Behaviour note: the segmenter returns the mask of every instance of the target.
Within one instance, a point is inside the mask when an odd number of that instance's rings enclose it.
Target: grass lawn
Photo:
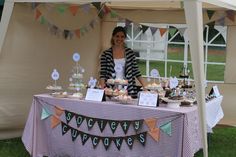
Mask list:
[[[214,132],[215,133],[210,135],[209,146],[209,157],[232,157],[236,156],[236,127],[219,127],[214,128]],[[14,139],[4,140],[0,140],[0,157],[30,157],[23,145],[20,138],[16,138]],[[200,151],[196,153],[194,157],[202,157],[202,151]]]

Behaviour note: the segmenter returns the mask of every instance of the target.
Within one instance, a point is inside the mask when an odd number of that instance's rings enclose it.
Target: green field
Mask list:
[[[208,64],[207,67],[207,80],[220,81],[224,81],[224,77],[225,65],[218,65]],[[172,66],[172,70],[171,75],[174,76],[178,77],[183,66],[183,63],[175,62],[167,62],[167,77],[170,77],[170,66]],[[150,70],[156,68],[154,69],[158,69],[159,72],[161,77],[162,77],[166,76],[164,75],[165,71],[164,72],[165,66],[165,62],[163,61],[150,61],[149,68]],[[225,63],[226,59],[226,57],[224,53],[222,54],[209,53],[208,56],[208,62],[214,62]],[[184,53],[182,52],[169,52],[168,55],[168,60],[183,60],[184,58]],[[146,75],[146,62],[143,60],[139,60],[138,62],[139,68],[142,74],[142,75]],[[190,71],[190,77],[193,78],[193,72],[191,63],[188,64],[188,68]],[[191,61],[190,53],[188,56],[188,61]]]

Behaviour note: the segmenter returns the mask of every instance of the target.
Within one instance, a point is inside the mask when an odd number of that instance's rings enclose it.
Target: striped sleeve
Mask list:
[[[103,52],[100,59],[100,79],[106,79],[107,68],[106,70],[107,67],[107,64],[105,52]]]

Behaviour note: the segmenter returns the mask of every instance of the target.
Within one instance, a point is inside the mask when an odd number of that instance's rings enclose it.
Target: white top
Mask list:
[[[124,72],[125,62],[125,58],[122,58],[118,59],[114,59],[115,67],[114,67],[116,75],[116,79],[124,79]]]

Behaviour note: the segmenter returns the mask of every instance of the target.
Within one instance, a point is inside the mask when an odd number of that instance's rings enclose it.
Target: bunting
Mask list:
[[[227,18],[231,20],[233,23],[235,20],[235,12],[232,10],[227,10],[226,12],[225,10]]]
[[[76,5],[71,5],[69,8],[69,9],[73,16],[75,16],[77,14],[79,7]]]
[[[160,141],[160,130],[169,136],[172,136],[172,121],[173,121],[179,118],[181,114],[173,115],[173,119],[161,125],[160,128],[157,128],[157,118],[150,118],[138,120],[122,120],[120,121],[116,120],[100,119],[86,116],[82,115],[69,111],[57,106],[54,106],[55,115],[52,114],[48,109],[46,105],[42,105],[41,120],[46,120],[51,115],[51,128],[55,128],[59,124],[61,124],[61,133],[63,137],[66,134],[70,133],[72,142],[75,142],[80,135],[80,140],[83,146],[90,138],[94,149],[96,148],[99,143],[103,143],[102,144],[107,151],[113,142],[118,150],[120,150],[124,140],[131,151],[136,140],[143,146],[145,146],[147,133],[156,141]],[[88,127],[89,132],[93,127],[96,121],[102,133],[107,124],[109,124],[111,130],[113,134],[114,134],[119,124],[120,125],[125,135],[123,136],[105,136],[93,135],[89,133],[84,132],[78,129],[85,119]],[[133,124],[135,134],[131,135],[126,135],[128,131],[131,124]],[[148,129],[147,131],[139,132],[143,125],[143,121],[147,125]],[[58,117],[61,115],[61,111],[63,111],[65,115],[65,123]],[[70,124],[74,117],[77,125],[77,128],[72,127]],[[46,104],[48,103],[41,100]],[[162,119],[166,119],[163,116]]]
[[[164,35],[167,30],[166,28],[159,28],[160,33],[161,37]]]
[[[47,118],[51,115],[51,113],[46,107],[42,107],[41,118],[41,120],[43,120]]]
[[[175,28],[169,28],[170,37],[171,37],[176,33],[177,29]]]
[[[90,6],[93,5],[97,10],[97,16],[96,18],[92,19],[89,23],[81,27],[74,30],[66,30],[68,29],[61,30],[59,27],[49,23],[46,18],[45,18],[37,7],[39,3],[33,3],[32,5],[32,9],[35,9],[35,19],[40,21],[41,24],[48,24],[49,26],[49,30],[51,34],[59,36],[61,35],[66,39],[72,39],[74,35],[79,38],[84,35],[90,31],[90,29],[94,29],[94,27],[97,22],[97,17],[98,17],[103,19],[104,15],[110,14],[111,19],[112,18],[118,18],[118,20],[126,22],[125,23],[125,27],[128,27],[132,22],[139,30],[140,28],[143,33],[145,33],[149,28],[153,36],[159,28],[160,35],[163,36],[168,30],[169,32],[171,37],[176,33],[177,29],[175,28],[160,28],[151,26],[147,26],[142,24],[138,24],[133,21],[126,18],[124,18],[120,16],[113,10],[104,3],[98,2],[91,2],[93,3],[89,3],[81,5],[68,5],[62,4],[57,6],[56,10],[60,13],[64,13],[68,9],[72,15],[75,16],[78,12],[79,8],[87,14],[90,10]],[[212,22],[208,23],[209,27],[213,27],[216,24],[223,26],[225,25],[225,17],[226,17],[233,22],[234,22],[235,18],[235,12],[232,10],[228,10],[226,11],[225,12],[225,16]],[[215,12],[214,10],[206,10],[209,21],[214,16]],[[187,28],[178,28],[178,30],[181,36],[183,36],[186,29]],[[50,6],[49,4],[45,6],[47,7],[49,11],[54,7]],[[183,3],[181,2],[180,4],[182,8],[183,7]]]
[[[170,136],[172,135],[172,124],[173,123],[169,122],[167,123],[166,123],[160,126],[160,129],[165,133]]]
[[[215,12],[214,10],[207,10],[207,14],[210,21],[213,16]]]

